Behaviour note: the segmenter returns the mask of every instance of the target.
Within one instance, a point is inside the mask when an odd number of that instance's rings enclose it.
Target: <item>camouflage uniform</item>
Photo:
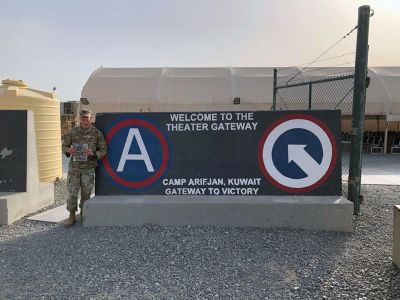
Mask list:
[[[71,157],[69,164],[67,182],[67,184],[69,195],[67,203],[67,210],[71,212],[77,211],[77,206],[79,190],[81,190],[81,200],[79,206],[81,209],[84,202],[89,199],[92,190],[94,186],[95,169],[98,165],[97,160],[102,158],[107,152],[107,146],[103,134],[96,128],[92,125],[88,128],[83,128],[79,126],[73,128],[64,136],[63,143],[63,152],[69,158],[69,154],[66,150],[76,143],[84,144],[88,144],[88,148],[92,149],[95,154],[94,156],[89,156],[86,162],[74,161]]]

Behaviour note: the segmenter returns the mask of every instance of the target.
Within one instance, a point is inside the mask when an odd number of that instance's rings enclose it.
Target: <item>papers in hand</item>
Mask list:
[[[75,144],[74,142],[73,147],[77,152],[78,153],[74,156],[73,157],[73,161],[80,162],[87,162],[87,155],[85,154],[85,150],[88,149],[88,144],[76,143]]]

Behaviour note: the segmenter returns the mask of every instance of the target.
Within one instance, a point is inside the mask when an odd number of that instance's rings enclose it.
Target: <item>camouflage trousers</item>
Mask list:
[[[69,195],[67,203],[67,210],[71,212],[77,211],[77,206],[79,191],[81,191],[81,200],[78,206],[82,209],[84,202],[90,198],[91,192],[94,186],[95,170],[94,168],[79,168],[69,167],[67,181],[67,186]]]

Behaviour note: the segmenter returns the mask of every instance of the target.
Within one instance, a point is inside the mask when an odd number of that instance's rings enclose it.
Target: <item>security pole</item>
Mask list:
[[[358,216],[360,209],[360,195],[361,179],[362,157],[362,145],[365,111],[367,70],[368,58],[368,40],[369,30],[370,6],[365,5],[358,8],[358,22],[356,55],[354,81],[353,102],[353,114],[351,138],[350,164],[349,169],[348,190],[349,200],[354,203],[354,214]]]
[[[274,68],[274,72],[273,89],[273,103],[272,110],[276,110],[276,101],[277,85],[277,70],[278,69]]]

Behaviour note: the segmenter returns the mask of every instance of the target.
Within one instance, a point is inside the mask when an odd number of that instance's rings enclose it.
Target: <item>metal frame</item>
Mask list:
[[[354,203],[354,214],[358,216],[360,208],[361,168],[361,161],[363,145],[363,133],[365,113],[365,106],[367,82],[368,49],[369,20],[371,12],[369,5],[359,6],[358,15],[356,57],[355,70],[354,74],[346,74],[338,76],[325,78],[318,78],[314,80],[294,82],[289,81],[284,84],[277,84],[277,69],[274,69],[273,94],[273,102],[272,109],[276,111],[276,98],[278,90],[308,85],[308,109],[312,109],[312,85],[315,84],[330,82],[354,78],[352,112],[352,129],[351,131],[350,156],[348,182],[348,199]],[[381,153],[384,149],[379,145],[374,145],[375,147],[370,148],[371,154],[375,150]],[[351,89],[339,103],[340,104],[348,95],[351,91]]]

